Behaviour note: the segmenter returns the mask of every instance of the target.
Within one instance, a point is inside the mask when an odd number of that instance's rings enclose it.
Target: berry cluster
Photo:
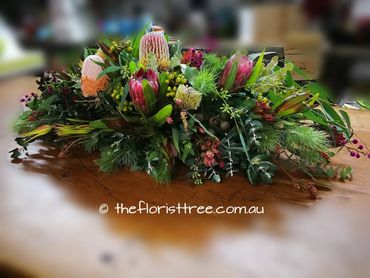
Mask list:
[[[132,51],[132,44],[130,40],[126,40],[128,41],[121,41],[118,43],[115,41],[113,41],[110,47],[109,51],[112,53],[116,51],[120,51],[119,52],[123,50],[129,53]]]
[[[36,98],[37,98],[37,93],[36,95],[33,91],[30,95],[27,94],[23,96],[20,100],[20,102],[25,103],[27,103]]]
[[[167,86],[167,91],[166,96],[169,97],[175,97],[177,90],[179,85],[188,83],[184,75],[180,73],[176,72],[172,72],[174,73],[169,74],[167,80],[166,78],[165,82]]]
[[[111,95],[113,99],[119,106],[121,103],[124,91],[123,85],[119,84],[113,89]],[[121,110],[125,113],[133,111],[133,106],[132,102],[128,101],[125,100],[123,103],[122,108]]]
[[[348,150],[351,157],[360,158],[362,153],[363,155],[364,156],[370,158],[370,154],[369,150],[365,151],[365,147],[364,145],[360,143],[359,139],[355,139],[357,138],[353,139],[351,143],[355,146],[353,147],[348,146],[347,149]]]
[[[123,95],[124,91],[122,84],[118,84],[118,85],[114,87],[112,92],[111,95],[114,100],[118,103],[120,103],[121,99]]]
[[[270,108],[269,102],[267,98],[261,95],[258,96],[258,100],[256,103],[255,108],[255,112],[260,115],[261,115],[263,119],[269,122],[275,121],[274,120],[274,118],[272,114],[271,113],[271,106]]]
[[[195,67],[198,69],[202,66],[204,58],[203,56],[203,52],[199,50],[195,50],[194,48],[191,48],[186,51],[183,54],[182,58],[181,63],[191,65],[189,66]]]
[[[336,126],[333,126],[332,129],[332,138],[334,142],[333,142],[335,147],[341,146],[345,146],[348,142],[348,141],[342,132],[338,131]]]

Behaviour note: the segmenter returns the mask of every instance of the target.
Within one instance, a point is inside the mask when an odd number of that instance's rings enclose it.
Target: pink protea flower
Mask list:
[[[234,54],[228,61],[220,78],[219,82],[219,86],[222,87],[224,86],[228,76],[229,76],[232,66],[235,60],[237,61],[237,72],[235,80],[232,86],[229,90],[230,91],[234,91],[244,86],[252,72],[253,68],[253,62],[246,56],[236,55]]]
[[[147,103],[146,102],[143,91],[143,86],[142,82],[144,79],[147,80],[150,86],[153,90],[157,97],[159,89],[159,82],[157,74],[152,70],[151,69],[145,70],[141,68],[141,69],[132,76],[129,81],[129,93],[131,97],[133,103],[135,107],[144,113],[147,113],[148,111]]]
[[[81,88],[82,92],[85,97],[96,96],[98,92],[102,91],[107,87],[109,79],[107,75],[101,76],[98,80],[97,78],[99,74],[103,71],[103,68],[99,65],[94,62],[98,62],[102,63],[105,61],[98,55],[90,55],[86,57],[82,65],[81,76]]]

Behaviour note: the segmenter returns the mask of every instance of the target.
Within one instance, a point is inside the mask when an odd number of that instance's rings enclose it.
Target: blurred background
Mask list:
[[[243,48],[252,49],[273,48],[303,69],[310,76],[302,79],[318,79],[334,91],[340,101],[346,95],[369,92],[370,68],[370,2],[366,0],[313,0],[251,1],[231,0],[227,1],[217,0],[163,0],[149,1],[141,0],[129,1],[107,0],[103,1],[95,0],[31,0],[20,3],[13,1],[6,1],[1,5],[0,20],[0,79],[21,73],[37,73],[45,69],[52,70],[60,68],[78,59],[83,45],[94,43],[97,39],[108,36],[120,37],[129,35],[141,29],[147,23],[162,25],[171,36],[185,40],[186,44],[205,45],[227,49]]]

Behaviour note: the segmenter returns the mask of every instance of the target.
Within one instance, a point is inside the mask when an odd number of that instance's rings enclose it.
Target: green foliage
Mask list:
[[[290,126],[284,130],[284,146],[289,152],[298,156],[301,160],[310,164],[321,163],[326,160],[321,156],[320,152],[327,152],[329,144],[328,142],[327,135],[325,132],[317,130],[311,127],[302,125],[300,126]]]
[[[281,130],[272,128],[265,128],[260,131],[260,137],[261,135],[260,141],[259,150],[264,153],[270,153],[275,151],[277,146],[281,145]]]
[[[104,172],[111,173],[116,171],[120,168],[125,166],[132,167],[136,166],[138,162],[138,156],[139,152],[136,148],[135,143],[133,139],[128,139],[124,140],[120,140],[110,145],[109,147],[105,148],[101,151],[100,158],[95,161],[98,166],[99,166],[100,170]]]
[[[214,53],[207,53],[205,54],[204,55],[204,60],[203,67],[213,71],[216,74],[218,74],[224,67],[226,63],[227,59],[226,57],[221,57]]]
[[[199,72],[194,78],[193,82],[192,83],[193,87],[201,93],[205,95],[214,93],[217,89],[216,80],[216,76],[213,71],[207,68],[202,68]]]
[[[154,115],[151,118],[151,119],[156,125],[161,126],[165,123],[167,118],[170,117],[172,112],[173,108],[172,104],[169,104],[165,106]]]

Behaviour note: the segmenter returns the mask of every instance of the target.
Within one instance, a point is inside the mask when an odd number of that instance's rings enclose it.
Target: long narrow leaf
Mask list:
[[[261,73],[263,64],[264,54],[265,52],[263,51],[259,57],[254,67],[251,75],[248,80],[246,84],[246,86],[250,86],[254,84],[255,84],[259,77]]]

